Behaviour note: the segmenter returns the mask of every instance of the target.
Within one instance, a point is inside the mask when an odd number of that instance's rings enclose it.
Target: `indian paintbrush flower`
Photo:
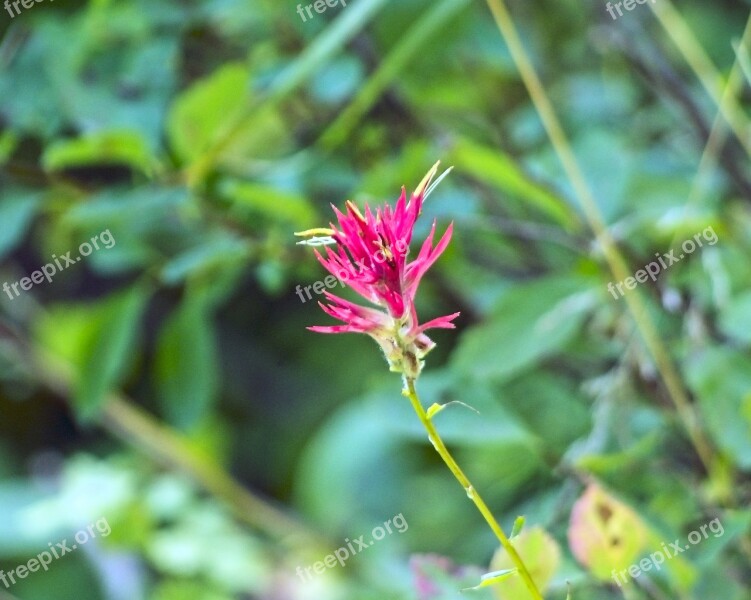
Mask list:
[[[316,246],[326,245],[326,256],[315,250],[316,258],[332,274],[346,283],[374,307],[361,306],[325,291],[329,304],[319,303],[324,312],[345,323],[341,325],[308,327],[313,331],[324,333],[364,333],[370,335],[381,347],[392,371],[399,372],[412,379],[418,378],[423,365],[423,358],[436,345],[424,332],[433,328],[454,328],[453,321],[460,313],[448,315],[419,324],[414,302],[420,280],[446,248],[451,238],[453,222],[447,229],[437,244],[433,245],[436,226],[435,220],[415,259],[408,263],[407,258],[414,227],[425,199],[450,169],[445,172],[430,186],[438,168],[438,161],[426,175],[408,200],[405,187],[393,208],[387,202],[373,213],[367,203],[363,213],[350,201],[346,201],[346,214],[332,205],[339,226],[330,223],[328,228],[316,228],[295,234],[309,239],[299,243]]]
[[[484,518],[505,550],[514,568],[484,576],[479,587],[501,580],[515,573],[521,577],[526,588],[535,600],[544,600],[523,561],[481,497],[449,452],[431,420],[445,405],[433,404],[426,412],[417,394],[416,381],[424,365],[423,357],[436,345],[424,332],[432,328],[454,328],[453,321],[460,313],[448,315],[420,324],[417,317],[414,301],[421,279],[446,248],[451,238],[451,223],[437,244],[433,245],[436,226],[435,220],[414,261],[407,261],[413,230],[425,199],[450,170],[446,171],[431,185],[439,163],[435,163],[408,200],[405,188],[393,208],[387,203],[373,211],[366,205],[363,213],[350,201],[346,201],[346,214],[333,207],[339,226],[330,223],[328,228],[317,228],[295,234],[306,238],[301,244],[326,247],[326,256],[315,250],[317,259],[330,273],[344,282],[373,306],[362,306],[324,291],[329,304],[318,303],[325,312],[344,323],[340,325],[308,327],[313,331],[324,333],[364,333],[370,335],[381,347],[392,371],[403,373],[403,395],[408,398],[425,429],[432,444]]]

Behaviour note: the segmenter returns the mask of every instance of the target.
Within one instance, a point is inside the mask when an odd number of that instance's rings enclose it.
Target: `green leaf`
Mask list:
[[[5,164],[12,154],[17,146],[18,142],[18,138],[14,132],[9,130],[0,133],[0,165]]]
[[[223,193],[231,199],[234,211],[246,213],[255,220],[259,217],[264,217],[273,223],[282,223],[298,230],[302,230],[314,227],[318,221],[316,212],[304,196],[280,190],[276,187],[254,183],[227,181],[222,188]]]
[[[510,536],[510,540],[516,537],[522,532],[525,522],[525,516],[518,516],[515,521]]]
[[[458,170],[466,172],[508,194],[526,201],[540,209],[551,218],[569,230],[573,230],[579,227],[579,220],[573,208],[545,186],[531,177],[509,156],[499,149],[481,146],[465,139],[460,141],[453,149],[449,160],[454,163]]]
[[[644,549],[648,548],[648,543],[651,533],[644,521],[636,511],[610,494],[599,485],[591,483],[572,508],[570,526],[568,532],[569,545],[576,559],[587,568],[597,578],[603,581],[609,581],[613,569],[619,570],[626,568],[637,561]]]
[[[441,405],[436,403],[433,403],[426,412],[428,419],[432,419],[433,416],[445,408],[445,405]]]
[[[541,527],[535,526],[520,533],[514,540],[513,545],[525,564],[533,581],[541,592],[545,591],[559,567],[561,560],[561,551],[556,541]],[[508,580],[505,584],[494,589],[495,597],[501,600],[525,600],[533,598],[521,577],[515,577]],[[505,549],[500,547],[491,561],[491,568],[510,568],[514,564]]]
[[[26,234],[41,200],[40,194],[21,194],[5,199],[0,204],[0,222],[2,226],[0,230],[0,259],[13,250]]]
[[[707,349],[693,356],[688,362],[686,374],[690,387],[698,397],[701,414],[715,443],[732,457],[736,464],[745,470],[751,469],[751,420],[744,418],[751,395],[751,363],[746,354],[726,348],[715,348]]]
[[[195,159],[211,141],[225,119],[238,111],[238,105],[247,96],[248,73],[244,63],[231,63],[225,65],[206,78],[199,81],[178,97],[169,114],[167,126],[167,132],[173,148],[182,159]]]
[[[566,277],[553,277],[517,286],[503,296],[494,310],[494,317],[464,333],[452,359],[454,367],[477,378],[491,378],[499,381],[517,375],[540,360],[557,352],[573,339],[587,314],[595,306],[598,295],[589,281],[570,276]]]
[[[180,307],[166,322],[159,337],[154,366],[154,378],[159,394],[159,400],[170,422],[184,429],[192,428],[206,415],[216,397],[218,382],[218,361],[210,311],[204,296],[188,293]]]
[[[83,346],[75,397],[75,404],[79,417],[85,421],[93,417],[105,401],[107,394],[121,384],[124,376],[132,363],[139,331],[139,323],[149,296],[144,286],[136,285],[132,289],[108,299],[93,311],[93,330]]]
[[[492,572],[482,575],[480,584],[476,586],[462,589],[462,591],[478,590],[482,588],[490,586],[505,580],[518,570],[514,568],[512,569],[505,569]]]
[[[751,292],[747,291],[734,298],[720,311],[719,320],[719,325],[722,332],[729,337],[746,346],[751,345]]]
[[[157,164],[156,158],[152,154],[145,139],[136,131],[119,130],[121,131],[106,131],[70,140],[64,140],[51,144],[45,151],[42,157],[42,162],[45,169],[49,171],[57,171],[72,167],[92,165],[101,165],[124,164],[147,175],[151,175],[154,171]]]
[[[525,424],[541,438],[549,451],[562,455],[577,438],[587,435],[592,426],[592,417],[589,403],[579,389],[566,377],[562,377],[547,370],[542,372],[534,371],[515,379],[504,386],[505,395],[508,399],[503,402],[508,408],[516,413]]]
[[[227,233],[222,232],[208,237],[199,244],[177,255],[164,266],[161,272],[161,280],[170,285],[175,285],[191,277],[209,273],[215,273],[220,269],[242,262],[248,257],[250,251],[247,242]]]
[[[226,64],[207,77],[199,81],[178,96],[169,113],[167,124],[167,133],[173,149],[182,160],[188,162],[197,159],[215,141],[237,124],[249,99],[250,80],[247,66],[240,62]],[[265,155],[282,152],[286,148],[287,131],[284,119],[274,107],[264,108],[261,115],[250,124],[245,124],[234,134],[231,142],[222,150],[234,158],[245,155],[251,150]]]
[[[50,533],[36,522],[34,528],[26,525],[30,506],[38,505],[48,500],[52,490],[46,490],[28,480],[3,479],[0,485],[0,509],[5,517],[0,522],[0,559],[6,561],[22,555],[33,555],[49,541],[45,537]]]
[[[41,348],[75,367],[80,369],[83,362],[84,349],[93,336],[98,324],[96,319],[91,316],[96,310],[83,305],[57,305],[52,307],[37,319],[34,326],[34,338]]]
[[[444,409],[451,405],[457,404],[462,406],[474,412],[479,415],[480,414],[477,410],[465,403],[457,400],[443,404],[439,404],[435,403],[430,406],[426,414],[429,419],[430,419]]]

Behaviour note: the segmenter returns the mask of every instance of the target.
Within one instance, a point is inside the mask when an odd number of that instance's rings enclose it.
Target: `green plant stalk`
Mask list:
[[[292,548],[324,548],[328,546],[321,537],[241,485],[219,465],[215,461],[199,452],[186,438],[162,423],[119,393],[111,392],[104,402],[97,418],[102,428],[139,451],[148,455],[157,462],[181,470],[203,489],[223,502],[238,519],[260,532]],[[66,399],[72,397],[74,371],[67,363],[37,348],[35,362],[36,372],[47,387]]]
[[[445,0],[434,5],[401,36],[399,41],[375,72],[358,92],[357,96],[325,131],[318,142],[325,150],[331,151],[346,140],[361,119],[419,50],[425,42],[435,36],[450,20],[455,18],[457,13],[467,5],[468,0]]]
[[[751,85],[751,60],[749,57],[748,47],[742,43],[734,43],[733,47],[736,54],[737,61],[741,68],[748,84]]]
[[[684,210],[687,212],[701,199],[704,192],[703,187],[704,179],[709,170],[717,165],[718,158],[727,138],[727,128],[723,113],[723,108],[719,108],[714,120],[702,154],[697,172],[693,180]],[[721,106],[729,107],[731,98],[736,100],[743,82],[743,72],[741,55],[736,52],[736,58],[727,80],[722,96]],[[751,36],[751,15],[747,21],[741,40],[737,48],[745,48]],[[670,247],[674,246],[678,240],[677,231],[671,242]]]
[[[350,6],[325,29],[272,83],[270,89],[247,103],[239,115],[219,130],[210,146],[186,169],[185,176],[191,186],[197,186],[216,165],[224,151],[251,125],[273,109],[292,92],[306,81],[333,56],[338,52],[384,7],[388,0],[363,0]]]
[[[650,7],[667,34],[672,40],[696,75],[707,92],[717,106],[733,132],[747,153],[751,158],[751,123],[735,97],[723,97],[724,82],[722,77],[680,14],[669,0],[660,0],[660,3],[648,3]]]
[[[621,281],[630,275],[627,265],[609,231],[551,103],[525,49],[503,0],[486,0],[498,27],[506,42],[548,135],[579,200],[586,217],[604,254],[608,266],[617,280]],[[712,479],[725,490],[721,493],[727,496],[727,466],[713,452],[712,447],[700,425],[678,373],[658,333],[638,289],[624,297],[645,343],[655,362],[678,414],[699,457]]]
[[[416,391],[414,379],[404,377],[405,387],[403,393],[410,401],[421,422],[427,431],[429,439],[440,456],[464,489],[486,521],[515,565],[527,588],[535,600],[544,600],[522,559],[502,529],[481,497],[448,450],[434,426],[431,419],[424,410]]]

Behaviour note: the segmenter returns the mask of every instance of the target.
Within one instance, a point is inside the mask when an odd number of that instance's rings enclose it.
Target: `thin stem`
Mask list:
[[[306,527],[242,486],[214,461],[197,451],[184,436],[160,422],[121,394],[113,392],[109,394],[102,407],[98,417],[99,424],[107,431],[138,450],[147,454],[156,461],[181,470],[200,486],[225,504],[239,520],[290,547],[326,547],[324,540]],[[38,375],[47,387],[65,398],[72,397],[73,377],[72,369],[64,362],[38,349],[35,354],[35,365]]]
[[[352,103],[344,109],[334,122],[324,132],[318,142],[326,151],[331,151],[347,139],[363,115],[367,113],[387,88],[391,85],[405,66],[423,46],[424,42],[431,39],[467,5],[467,0],[446,0],[435,4],[401,36],[397,44],[374,73],[361,88]]]
[[[427,431],[429,439],[440,456],[462,486],[488,524],[515,565],[532,596],[536,600],[544,600],[522,559],[504,532],[479,494],[451,455],[424,409],[418,397],[413,379],[405,377],[405,386],[404,395],[408,397],[421,422]]]
[[[743,82],[743,71],[740,56],[738,52],[723,91],[720,106],[714,120],[694,178],[684,210],[687,213],[706,194],[705,181],[706,174],[717,165],[719,156],[725,143],[727,131],[726,123],[723,117],[723,107],[727,108],[731,99],[736,101]],[[739,48],[746,46],[751,35],[751,15],[749,15],[742,37],[739,43]],[[670,247],[674,246],[678,240],[677,231],[671,242]]]
[[[605,223],[593,194],[583,174],[550,100],[520,39],[516,28],[503,0],[486,0],[498,27],[502,34],[554,148],[572,185],[611,271],[619,282],[625,280],[630,274],[628,267]],[[624,297],[645,343],[655,362],[678,414],[700,459],[712,478],[721,481],[727,481],[727,470],[721,459],[715,456],[695,413],[677,370],[673,364],[669,354],[660,337],[639,290],[634,290]]]
[[[336,55],[385,5],[388,0],[364,0],[355,4],[338,17],[273,81],[269,89],[259,92],[250,99],[234,118],[230,119],[217,133],[208,147],[186,170],[186,177],[190,185],[197,185],[213,169],[223,153],[248,130],[251,125],[262,121],[264,117],[279,106],[280,102],[312,76],[327,60]]]
[[[751,125],[746,114],[735,97],[723,97],[723,80],[712,61],[702,47],[685,21],[669,0],[661,0],[658,4],[648,3],[660,23],[697,76],[700,82],[717,106],[733,132],[747,153],[751,158]]]

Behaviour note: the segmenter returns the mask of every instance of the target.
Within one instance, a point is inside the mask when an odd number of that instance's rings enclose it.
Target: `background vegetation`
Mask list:
[[[466,0],[353,0],[303,23],[291,2],[264,0],[55,0],[0,19],[0,282],[14,282],[107,228],[117,241],[15,299],[0,293],[0,568],[7,571],[103,516],[113,531],[5,591],[24,600],[430,599],[512,597],[503,587],[457,594],[490,568],[495,540],[433,451],[373,342],[363,336],[320,336],[304,326],[331,322],[312,301],[302,303],[293,290],[324,278],[324,271],[291,232],[328,223],[331,204],[394,201],[402,185],[412,190],[436,159],[456,168],[429,199],[418,235],[424,236],[431,220],[456,223],[452,244],[423,283],[418,299],[422,319],[461,310],[457,331],[440,332],[419,387],[425,404],[462,400],[482,414],[455,407],[436,417],[437,425],[505,528],[520,514],[548,533],[527,558],[554,570],[546,598],[579,600],[749,598],[751,429],[751,196],[748,45],[741,42],[751,4],[737,0],[643,4],[614,22],[599,1],[510,1],[509,11],[571,145],[558,138],[564,157],[576,156],[596,204],[589,205],[558,156],[488,5]],[[718,517],[725,530],[621,590],[610,578],[610,566],[625,566]],[[302,582],[296,571],[401,512],[410,526],[311,582]],[[605,288],[710,226],[719,239],[616,301]],[[587,486],[604,494],[572,519],[572,508]]]

